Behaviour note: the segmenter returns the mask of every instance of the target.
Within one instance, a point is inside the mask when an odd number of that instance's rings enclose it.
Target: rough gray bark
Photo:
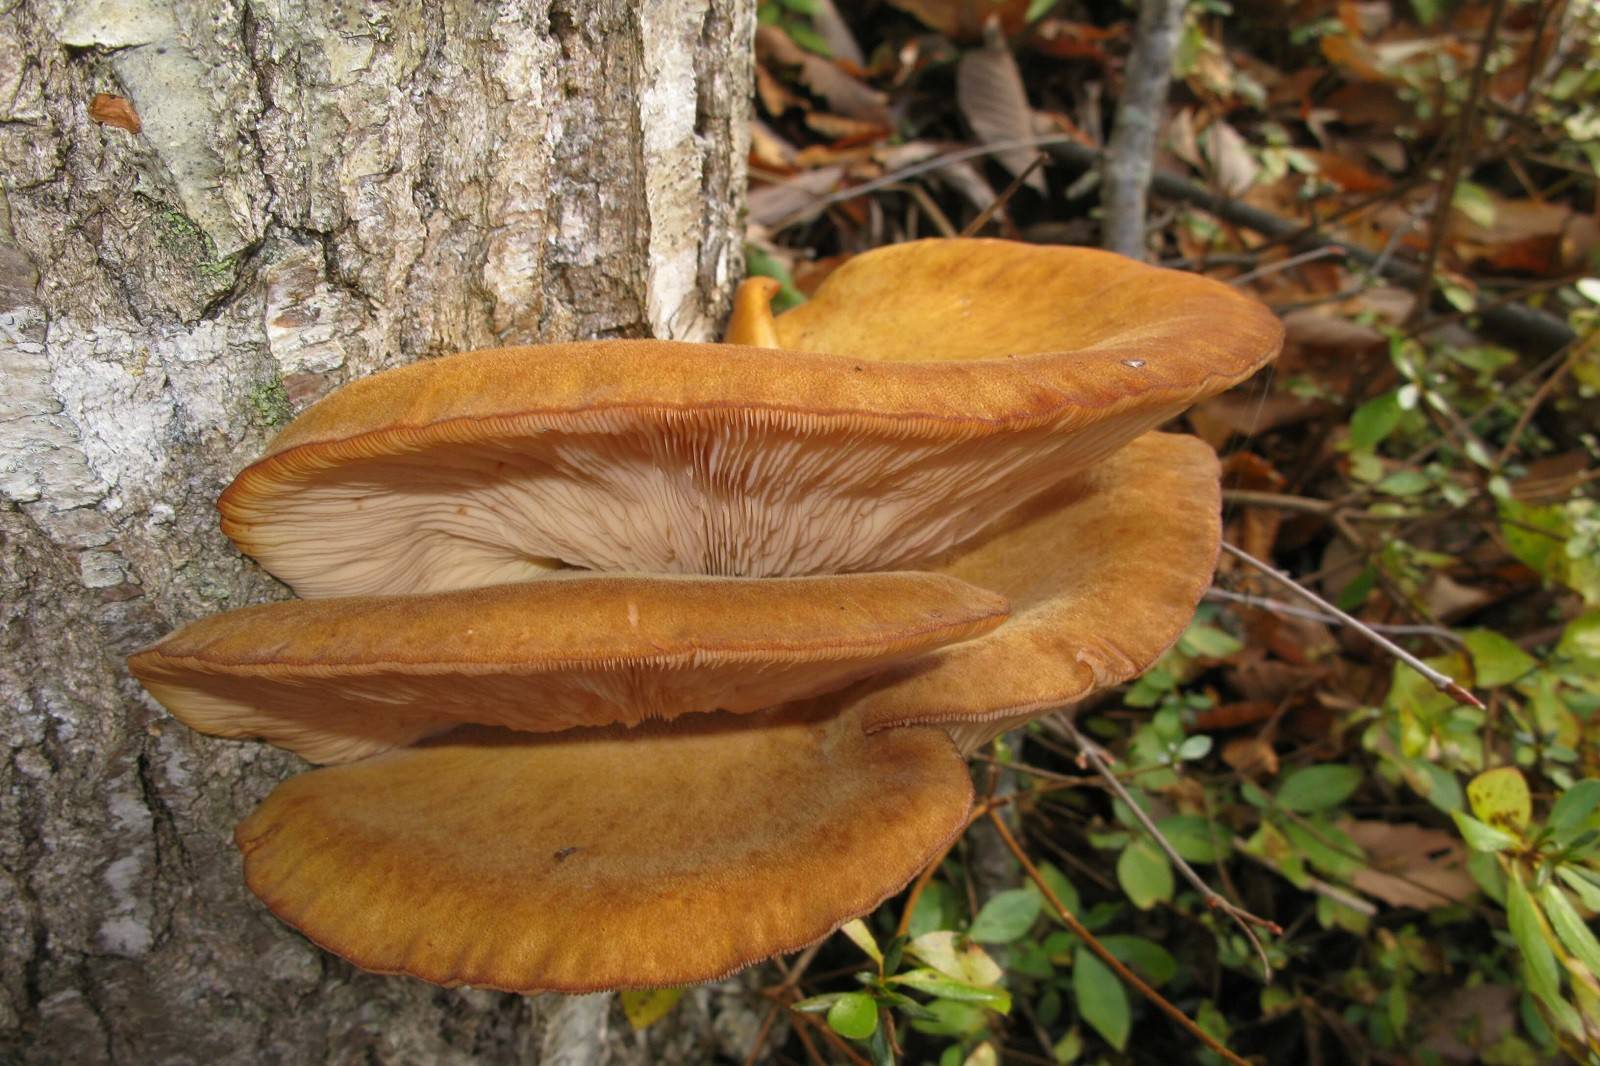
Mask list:
[[[1125,79],[1102,172],[1103,192],[1102,247],[1138,259],[1147,258],[1146,235],[1147,198],[1152,177],[1155,139],[1164,119],[1176,46],[1182,31],[1185,0],[1140,0],[1134,43],[1125,70]]]
[[[333,386],[379,368],[475,346],[613,335],[707,336],[737,279],[753,6],[749,0],[95,0],[0,0],[0,691],[6,722],[0,790],[0,1061],[30,1063],[701,1062],[748,1039],[755,1023],[737,984],[693,993],[672,1019],[636,1038],[603,1000],[534,1000],[357,973],[273,920],[242,887],[230,827],[300,763],[259,745],[204,739],[173,723],[130,682],[122,657],[182,621],[286,593],[219,535],[213,504],[219,490],[288,416]],[[144,122],[140,134],[90,121],[89,101],[102,91],[128,98]]]

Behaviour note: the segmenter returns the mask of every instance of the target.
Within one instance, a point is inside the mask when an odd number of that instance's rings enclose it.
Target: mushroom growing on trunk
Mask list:
[[[366,969],[522,991],[576,991],[698,982],[814,941],[898,891],[965,826],[972,794],[961,756],[1000,731],[1138,675],[1180,635],[1209,579],[1219,543],[1218,464],[1201,442],[1149,431],[1197,400],[1245,379],[1275,354],[1282,333],[1271,313],[1223,285],[1090,250],[960,240],[911,242],[855,257],[806,304],[774,319],[765,282],[746,284],[725,345],[615,340],[466,353],[380,374],[333,392],[288,426],[222,496],[224,530],[309,600],[244,609],[187,626],[130,660],[136,676],[181,719],[208,733],[259,737],[331,765],[284,782],[236,832],[248,883],[275,914]]]

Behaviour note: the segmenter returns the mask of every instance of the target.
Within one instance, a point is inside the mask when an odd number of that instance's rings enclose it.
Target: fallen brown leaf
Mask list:
[[[964,54],[957,68],[957,101],[962,113],[980,142],[987,144],[1028,139],[1034,135],[1032,113],[1015,58],[1002,38],[991,36],[984,46]],[[995,152],[995,158],[1014,175],[1025,172],[1039,153],[1037,149],[1024,147]],[[1046,189],[1043,175],[1035,170],[1024,183],[1043,195]]]
[[[1469,899],[1478,889],[1466,867],[1466,849],[1452,832],[1413,824],[1348,820],[1339,826],[1366,855],[1368,864],[1349,879],[1354,887],[1393,906],[1432,909]]]

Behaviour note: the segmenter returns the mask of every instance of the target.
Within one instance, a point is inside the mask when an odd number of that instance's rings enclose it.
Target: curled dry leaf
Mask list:
[[[1033,116],[1015,59],[1003,39],[991,34],[982,48],[968,52],[961,58],[957,72],[957,98],[961,111],[979,140],[985,144],[1028,139],[1034,135]],[[1038,153],[1036,149],[1023,147],[996,152],[994,157],[1013,175],[1026,171]],[[1035,170],[1024,183],[1043,195],[1046,189],[1042,174]]]
[[[1393,906],[1433,909],[1470,898],[1476,891],[1475,883],[1466,868],[1466,851],[1453,832],[1413,824],[1372,821],[1346,821],[1340,827],[1367,856],[1368,865],[1351,876],[1352,886]]]
[[[142,121],[130,101],[123,97],[105,93],[99,93],[92,98],[89,108],[89,117],[99,124],[113,126],[137,134],[142,131]]]
[[[1202,136],[1204,152],[1215,182],[1221,192],[1232,197],[1241,196],[1253,186],[1261,167],[1250,153],[1248,142],[1228,123],[1219,119],[1208,127]]]
[[[1230,767],[1249,776],[1276,776],[1279,768],[1278,758],[1271,743],[1259,736],[1234,738],[1224,745],[1221,752],[1222,759]]]
[[[757,52],[765,62],[798,68],[800,81],[811,92],[824,99],[832,110],[850,118],[883,126],[889,125],[887,97],[828,59],[806,51],[797,45],[780,29],[774,26],[762,26],[757,31]]]
[[[1008,35],[1018,33],[1025,27],[1029,0],[890,0],[891,5],[911,14],[933,29],[951,38],[961,40],[973,40],[982,36],[986,23],[992,18],[997,19],[1003,32]]]

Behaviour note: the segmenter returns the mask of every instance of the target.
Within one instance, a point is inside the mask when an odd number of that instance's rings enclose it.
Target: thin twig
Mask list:
[[[1479,699],[1455,680],[1429,666],[1421,660],[1376,631],[1369,625],[1353,617],[1263,561],[1224,540],[1222,549],[1327,611],[1377,644],[1428,680],[1438,690],[1460,703],[1482,710],[1486,708]]]
[[[1256,915],[1226,899],[1210,887],[1177,852],[1131,794],[1111,772],[1107,761],[1100,749],[1081,734],[1068,716],[1058,715],[1043,719],[1044,726],[1057,732],[1077,745],[1083,757],[1108,784],[1112,791],[1127,807],[1186,880],[1199,892],[1207,907],[1224,913],[1238,925],[1255,951],[1262,966],[1264,982],[1271,984],[1272,972],[1270,961],[1254,927],[1259,926],[1276,935],[1283,931],[1275,922]]]
[[[1082,940],[1087,947],[1120,978],[1179,1024],[1194,1037],[1234,1066],[1248,1066],[1245,1060],[1229,1050],[1140,978],[1099,942],[1087,928],[1063,905],[997,813],[991,810],[989,814],[1002,840],[1021,865],[1041,894],[1071,931]]]
[[[1369,901],[1325,880],[1309,875],[1304,880],[1305,888],[1369,917],[1375,916],[1379,909]],[[1233,841],[1236,851],[1257,862],[1281,876],[1287,877],[1284,870],[1269,858],[1251,851],[1247,841],[1239,837],[1234,837]]]
[[[998,141],[933,156],[863,183],[817,196],[808,204],[780,220],[771,227],[775,232],[812,216],[835,204],[851,200],[901,182],[913,177],[971,159],[1021,148],[1044,148],[1074,142],[1074,138],[1066,134],[1051,134],[1013,140]]]
[[[1537,411],[1549,397],[1556,387],[1591,348],[1600,343],[1600,335],[1592,335],[1581,343],[1573,345],[1557,368],[1543,381],[1523,408],[1507,437],[1506,442],[1494,459],[1493,468],[1496,472],[1501,470],[1516,451],[1521,436]]]
[[[1258,490],[1224,489],[1222,495],[1224,502],[1323,515],[1331,513],[1337,506],[1335,502],[1308,497],[1289,495]]]
[[[1295,268],[1311,262],[1327,258],[1344,258],[1346,254],[1343,248],[1333,245],[1328,245],[1303,252],[1282,260],[1275,261],[1228,280],[1229,285],[1238,286],[1261,277]]]
[[[1439,254],[1450,226],[1454,196],[1474,135],[1475,121],[1482,96],[1487,69],[1507,0],[1492,0],[1492,6],[1471,77],[1467,100],[1463,105],[1445,169],[1443,182],[1438,192],[1428,243],[1417,285],[1416,300],[1410,315],[1413,322],[1420,321],[1429,311],[1435,286],[1435,270]]]
[[[995,198],[960,232],[959,236],[965,238],[974,237],[996,213],[1003,209],[1032,174],[1043,164],[1048,161],[1048,156],[1041,152],[1022,171],[1017,174],[999,196]]]
[[[1281,615],[1334,625],[1344,625],[1344,620],[1334,615],[1285,603],[1274,599],[1236,592],[1213,585],[1205,594],[1205,599],[1237,603]],[[1370,630],[1394,636],[1430,636],[1459,645],[1463,640],[1446,628],[1429,625],[1393,625],[1368,623]]]
[[[1422,275],[1416,266],[1394,259],[1380,265],[1378,254],[1351,242],[1328,237],[1295,221],[1217,193],[1194,182],[1159,169],[1153,175],[1151,189],[1156,196],[1188,203],[1233,225],[1242,226],[1295,248],[1339,246],[1351,262],[1371,268],[1401,285],[1416,285]],[[1519,304],[1481,307],[1477,312],[1486,324],[1517,337],[1522,346],[1543,352],[1555,349],[1572,342],[1576,334],[1563,318]],[[1102,155],[1071,138],[1060,137],[1049,143],[1049,153],[1065,164],[1083,169],[1098,167]]]

